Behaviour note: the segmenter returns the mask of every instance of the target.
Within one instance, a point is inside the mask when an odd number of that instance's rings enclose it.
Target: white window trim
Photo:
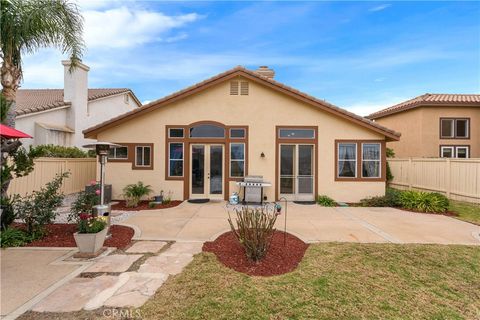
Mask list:
[[[460,139],[469,139],[469,127],[470,119],[457,118],[459,119],[455,119],[455,128],[454,137]],[[465,121],[466,123],[465,130],[466,135],[464,136],[457,136],[457,122],[459,121]]]
[[[455,147],[453,146],[441,146],[441,152],[440,157],[443,158],[455,158],[456,156]],[[447,149],[451,150],[452,157],[448,157],[444,156],[444,150],[449,150]]]
[[[236,143],[230,143],[229,146],[229,177],[232,178],[241,178],[245,177],[246,161],[245,156],[246,158],[246,144],[244,143],[238,143],[234,142]],[[232,159],[231,157],[231,153],[232,145],[243,145],[243,160],[241,159]],[[232,168],[231,163],[232,165],[232,161],[241,162],[243,162],[243,175],[241,176],[232,176],[232,171],[231,173]]]
[[[151,146],[137,145],[135,147],[135,167],[152,167],[152,150]],[[145,150],[145,148],[149,148],[150,150],[150,164],[148,165],[143,164],[139,165],[138,164],[138,148],[143,148],[141,149]],[[144,158],[143,155],[144,155],[144,151],[142,153],[142,158]],[[144,159],[142,159],[142,163],[144,163]]]
[[[185,138],[185,128],[175,127],[170,127],[172,128],[168,128],[168,138],[171,139],[181,139]],[[173,129],[181,129],[183,131],[183,135],[180,137],[173,137],[170,135],[170,131]]]
[[[361,174],[362,178],[367,179],[376,179],[381,178],[382,164],[381,159],[382,161],[382,148],[381,143],[373,142],[364,142],[366,143],[361,143]],[[378,160],[372,159],[363,160],[363,148],[364,144],[375,144],[379,145],[379,158]],[[363,163],[364,161],[368,161],[379,162],[379,175],[377,176],[371,177],[367,177],[363,176]]]
[[[337,145],[337,170],[336,175],[338,179],[350,179],[357,178],[358,176],[358,143],[354,142],[338,142]],[[354,145],[355,147],[355,176],[353,177],[344,177],[340,176],[339,171],[340,167],[339,165],[340,161],[352,161],[350,160],[341,160],[339,156],[339,149],[340,145]]]
[[[454,151],[455,158],[462,159],[468,159],[470,156],[470,147],[468,146],[456,146],[455,149],[455,153]],[[466,151],[466,158],[459,158],[458,155],[458,149],[465,149]]]
[[[184,165],[185,151],[185,147],[183,142],[169,142],[168,145],[168,165],[167,163],[168,169],[168,177],[173,178],[183,178],[184,176],[185,167]],[[170,156],[170,145],[173,144],[181,144],[182,146],[182,159],[171,159]],[[172,161],[181,161],[182,163],[182,175],[180,176],[174,176],[170,175],[170,167],[171,169],[170,162]]]
[[[300,139],[311,140],[316,138],[316,130],[313,128],[297,128],[283,127],[278,129],[278,138],[281,139]],[[292,137],[282,137],[281,135],[281,131],[283,130],[297,130],[312,131],[313,133],[313,137],[309,138],[301,137],[302,138]]]

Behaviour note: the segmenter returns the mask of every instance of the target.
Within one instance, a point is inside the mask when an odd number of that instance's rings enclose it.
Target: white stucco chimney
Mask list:
[[[66,125],[75,131],[73,141],[71,141],[72,145],[76,145],[79,140],[83,138],[81,121],[85,116],[87,112],[88,96],[88,71],[91,69],[86,65],[80,62],[79,62],[76,68],[70,71],[71,61],[69,60],[65,60],[61,62],[64,67],[64,101],[71,104],[67,117]]]
[[[275,75],[275,71],[267,66],[260,66],[255,72],[261,75],[270,79],[273,79]]]

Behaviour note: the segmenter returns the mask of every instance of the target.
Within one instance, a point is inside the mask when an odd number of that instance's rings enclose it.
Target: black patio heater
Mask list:
[[[104,190],[105,182],[105,166],[109,152],[109,148],[122,147],[121,145],[116,144],[108,142],[97,142],[89,144],[82,146],[85,148],[94,149],[98,158],[100,165],[100,204],[93,207],[97,216],[99,215],[108,217],[108,228],[107,237],[111,237],[110,228],[110,217],[111,207],[110,203],[105,204]]]

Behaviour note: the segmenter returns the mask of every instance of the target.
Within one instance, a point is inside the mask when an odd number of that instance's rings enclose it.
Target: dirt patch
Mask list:
[[[112,205],[112,210],[132,211],[149,210],[153,210],[170,208],[175,207],[182,203],[184,201],[174,200],[167,204],[158,204],[151,208],[148,204],[152,201],[141,201],[137,207],[130,207],[126,206],[126,202],[123,200],[119,200],[116,204]]]
[[[76,244],[73,235],[77,230],[77,224],[50,224],[46,226],[46,235],[42,238],[26,244],[29,247],[76,247]],[[104,246],[121,248],[125,248],[129,245],[134,234],[134,229],[125,226],[113,225],[111,228],[112,237],[111,237],[105,241]],[[20,224],[16,224],[15,227],[24,229],[24,225]]]
[[[226,266],[240,272],[256,276],[267,276],[278,275],[290,272],[294,270],[303,257],[308,245],[298,238],[290,234],[279,231],[275,231],[271,245],[265,258],[259,262],[249,261],[245,254],[244,248],[242,247],[233,233],[230,231],[221,235],[215,240],[211,242],[206,242],[203,246],[203,251],[214,253],[221,262]],[[284,235],[286,235],[286,245],[284,245]]]

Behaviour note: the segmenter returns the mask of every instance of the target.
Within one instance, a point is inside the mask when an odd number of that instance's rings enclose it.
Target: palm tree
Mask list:
[[[1,29],[0,40],[0,56],[2,60],[0,75],[2,87],[2,93],[7,101],[11,102],[7,117],[6,124],[14,128],[15,122],[15,110],[16,92],[19,87],[22,76],[22,54],[31,54],[42,48],[56,47],[63,53],[67,53],[71,56],[72,68],[76,68],[84,50],[84,44],[82,39],[83,19],[76,4],[72,3],[67,0],[0,0],[0,25]]]

